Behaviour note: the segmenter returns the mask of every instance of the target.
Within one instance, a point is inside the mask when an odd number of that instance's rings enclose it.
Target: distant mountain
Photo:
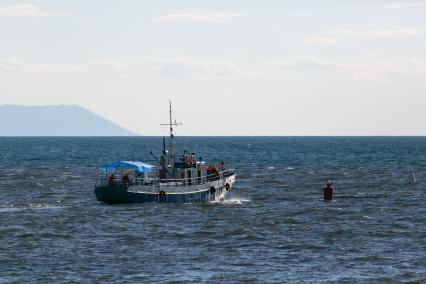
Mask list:
[[[103,118],[88,110],[78,106],[67,105],[47,106],[29,106],[7,105],[2,105],[0,108],[0,136],[133,136],[137,135],[122,127],[115,124],[107,119]]]

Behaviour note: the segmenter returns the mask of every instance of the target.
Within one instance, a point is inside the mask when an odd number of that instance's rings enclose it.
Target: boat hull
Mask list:
[[[235,177],[231,177],[226,180],[229,182],[216,186],[206,185],[206,188],[195,190],[197,191],[181,192],[172,192],[160,189],[156,192],[131,191],[131,188],[121,185],[96,186],[94,192],[98,201],[106,202],[110,204],[121,203],[157,202],[160,203],[207,203],[223,199],[232,186]]]

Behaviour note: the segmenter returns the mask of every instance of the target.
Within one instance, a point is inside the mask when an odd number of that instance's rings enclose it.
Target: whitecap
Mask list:
[[[0,205],[0,212],[4,212],[19,211],[31,209],[58,209],[63,207],[61,206],[57,206],[62,202],[58,200],[54,203],[39,203],[19,204],[8,204]]]
[[[218,200],[212,202],[215,203],[219,204],[234,205],[240,205],[244,203],[244,202],[248,202],[252,200],[248,199],[240,198],[231,198],[227,199],[221,198]]]

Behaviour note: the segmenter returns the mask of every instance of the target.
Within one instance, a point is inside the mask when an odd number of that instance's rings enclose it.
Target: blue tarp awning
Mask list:
[[[130,168],[136,170],[136,172],[143,173],[150,173],[155,166],[141,162],[135,161],[118,161],[103,166],[102,169],[106,172],[114,171],[117,168]]]

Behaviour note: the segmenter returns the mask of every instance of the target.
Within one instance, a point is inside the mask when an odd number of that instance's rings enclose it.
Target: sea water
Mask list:
[[[184,283],[193,282],[224,283],[247,282],[269,283],[326,282],[426,282],[426,138],[405,137],[178,137],[175,142],[179,150],[188,149],[212,164],[224,161],[226,167],[237,169],[237,182],[223,201],[210,204],[159,204],[155,203],[112,205],[97,202],[93,191],[100,165],[117,160],[139,160],[155,164],[155,159],[149,152],[160,153],[162,144],[161,137],[138,137],[134,138],[0,138],[0,283],[74,283],[79,282],[100,283],[165,282]],[[327,202],[322,201],[322,188],[329,178],[334,182],[335,201]],[[417,179],[412,183],[412,172]]]

